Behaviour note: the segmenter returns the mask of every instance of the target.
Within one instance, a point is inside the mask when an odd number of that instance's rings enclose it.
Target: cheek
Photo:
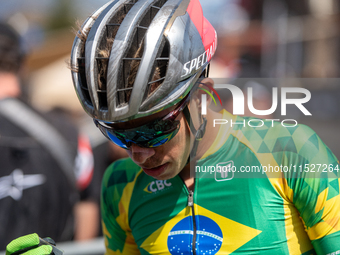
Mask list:
[[[132,158],[132,154],[131,150],[126,150],[127,153],[130,158]]]
[[[188,127],[185,121],[183,120],[182,119],[180,129],[174,140],[174,147],[176,154],[177,160],[183,159],[184,157],[186,161],[189,155],[190,151],[190,136],[191,132],[190,132]],[[178,162],[181,163],[181,161]]]

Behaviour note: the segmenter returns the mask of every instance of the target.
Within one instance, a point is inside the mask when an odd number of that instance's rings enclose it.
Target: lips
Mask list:
[[[167,168],[169,163],[166,163],[164,164],[154,168],[146,168],[142,167],[143,171],[148,175],[157,179],[160,175],[164,173]]]

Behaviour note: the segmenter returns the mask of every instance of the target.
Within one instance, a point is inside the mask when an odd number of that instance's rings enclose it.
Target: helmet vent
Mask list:
[[[167,37],[163,36],[163,40],[157,57],[148,83],[148,87],[145,93],[143,102],[144,101],[154,93],[160,86],[164,81],[166,76],[168,66],[169,62],[170,52],[170,46],[169,41],[165,38]]]
[[[139,23],[135,28],[134,35],[130,47],[127,51],[123,59],[123,63],[121,69],[119,73],[120,80],[124,81],[117,86],[117,108],[127,104],[129,102],[131,94],[135,80],[143,54],[144,50],[144,39],[148,28],[160,9],[165,4],[166,0],[158,0],[146,11],[144,15],[141,19]]]
[[[81,54],[82,56],[78,58],[77,59],[77,72],[80,74],[76,77],[78,77],[78,82],[80,86],[81,92],[82,90],[82,95],[84,96],[84,100],[91,106],[93,106],[90,95],[87,85],[87,83],[85,71],[85,62],[84,51],[82,51]]]
[[[97,77],[98,81],[98,87],[97,91],[99,103],[99,107],[104,110],[108,109],[107,96],[107,74],[108,64],[110,56],[111,50],[115,37],[122,22],[127,14],[133,6],[138,0],[131,0],[130,2],[123,5],[119,8],[106,26],[106,29],[102,37],[101,41],[99,45],[96,59],[97,63],[98,75]]]
[[[85,41],[86,41],[89,30],[82,27],[77,33],[77,37],[80,39],[79,50],[79,57],[77,57],[77,62],[75,66],[76,67],[71,67],[72,72],[78,73],[77,77],[78,81],[79,87],[83,96],[84,100],[89,106],[93,107],[87,83],[85,68]]]

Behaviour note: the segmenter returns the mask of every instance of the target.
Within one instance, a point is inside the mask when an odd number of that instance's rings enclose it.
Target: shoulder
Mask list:
[[[114,162],[107,169],[104,175],[102,180],[101,195],[101,204],[102,208],[101,211],[104,222],[113,215],[117,216],[121,214],[125,214],[124,212],[127,212],[132,196],[137,177],[142,170],[129,158],[125,158]],[[120,209],[125,208],[123,212]]]
[[[276,123],[272,130],[268,130],[268,134],[265,138],[265,142],[271,145],[272,152],[290,152],[294,154],[298,154],[299,156],[304,158],[305,160],[309,161],[317,155],[320,155],[321,152],[327,151],[327,147],[322,141],[318,135],[310,127],[303,124],[293,125],[286,125],[284,126],[280,123]]]
[[[258,152],[264,151],[268,153],[288,151],[297,153],[301,151],[318,149],[322,142],[316,133],[308,126],[301,124],[292,124],[279,122],[272,120],[259,119],[246,117],[247,118],[237,118],[244,121],[245,124],[238,129],[237,133],[241,132],[252,145],[259,149]]]
[[[112,163],[107,169],[103,177],[103,188],[108,187],[116,185],[124,185],[124,186],[128,183],[133,181],[138,173],[142,169],[137,165],[129,158],[123,158]]]
[[[265,141],[271,141],[275,142],[275,146],[285,148],[291,151],[291,150],[295,151],[299,151],[303,145],[310,142],[317,137],[316,133],[309,127],[305,125],[301,124],[293,125],[283,125],[279,122],[275,122],[272,126],[270,126],[266,135],[264,138]]]
[[[285,162],[294,163],[309,163],[316,160],[320,163],[329,163],[331,164],[336,161],[335,157],[328,147],[327,147],[316,133],[310,127],[303,124],[290,124],[287,122],[280,122],[272,120],[259,119],[246,117],[237,117],[236,121],[239,125],[233,127],[232,135],[242,144],[248,147],[258,157],[271,156],[280,164]]]

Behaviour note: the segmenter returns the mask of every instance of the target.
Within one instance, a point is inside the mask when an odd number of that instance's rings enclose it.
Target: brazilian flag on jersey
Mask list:
[[[106,172],[103,181],[101,210],[107,255],[117,254],[132,255],[137,254],[184,255],[192,254],[201,255],[238,254],[340,254],[340,219],[339,170],[338,161],[329,149],[308,126],[284,127],[279,124],[270,122],[258,128],[248,126],[238,125],[225,132],[219,132],[215,141],[203,157],[197,163],[197,168],[202,170],[196,179],[194,193],[190,193],[179,176],[169,180],[156,180],[148,176],[129,159],[120,160],[111,165]],[[254,166],[253,169],[267,167],[267,171],[240,173],[246,166]],[[220,166],[228,172],[204,172],[204,169],[214,169],[210,166]],[[245,119],[224,113],[224,119],[229,118],[239,122]],[[289,171],[268,171],[282,166],[291,167]]]

